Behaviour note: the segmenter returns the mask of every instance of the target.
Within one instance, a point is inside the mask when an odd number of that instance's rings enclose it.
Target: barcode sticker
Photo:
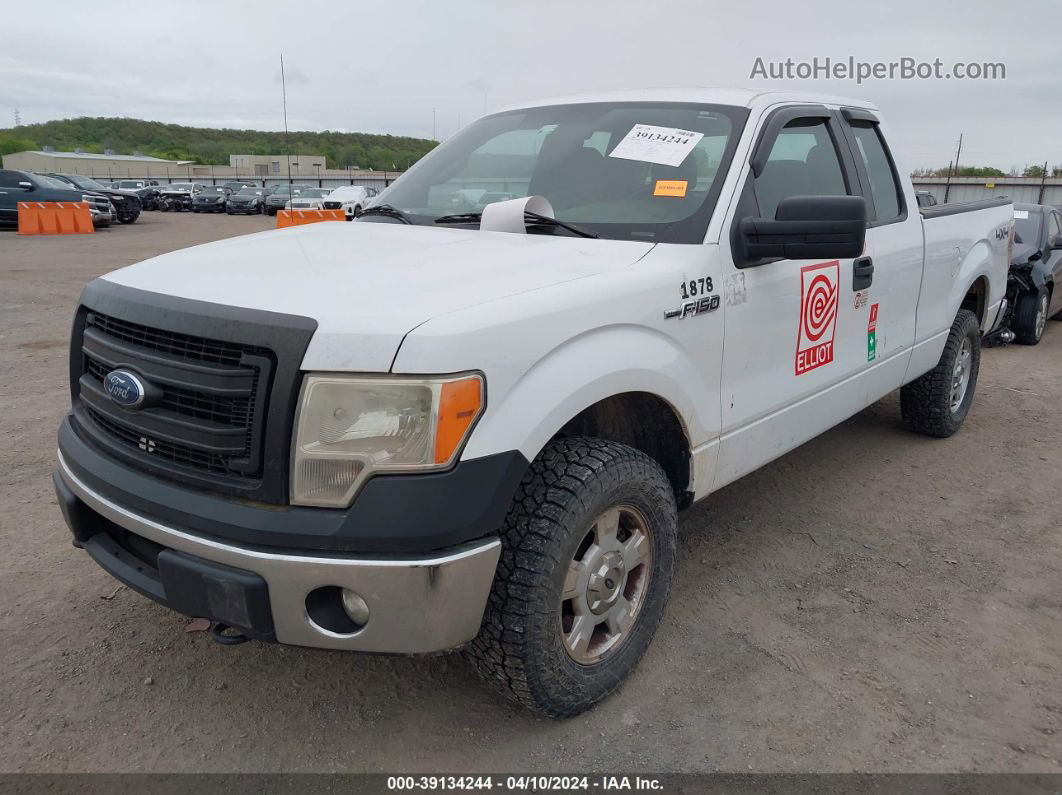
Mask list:
[[[652,163],[674,167],[680,166],[704,136],[701,133],[674,128],[670,128],[641,124],[636,124],[611,152],[609,157]]]

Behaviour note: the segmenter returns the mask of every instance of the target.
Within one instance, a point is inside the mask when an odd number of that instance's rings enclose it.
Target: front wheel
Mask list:
[[[677,511],[673,490],[662,468],[645,454],[627,446],[595,438],[576,437],[553,440],[528,468],[502,529],[502,553],[481,628],[468,653],[478,673],[518,703],[547,717],[560,718],[578,715],[619,687],[641,658],[659,625],[670,590],[676,555]]]
[[[960,310],[952,325],[938,366],[901,388],[901,414],[906,424],[914,431],[926,435],[944,438],[953,435],[962,425],[969,411],[975,391],[981,356],[981,333],[977,317],[969,310]]]
[[[1024,292],[1019,295],[1016,303],[1013,326],[1017,342],[1027,345],[1035,345],[1039,343],[1043,335],[1048,317],[1050,297],[1047,287],[1042,287],[1036,292]]]
[[[121,214],[118,217],[119,222],[123,224],[130,224],[134,223],[138,220],[139,216],[139,212],[134,213]]]

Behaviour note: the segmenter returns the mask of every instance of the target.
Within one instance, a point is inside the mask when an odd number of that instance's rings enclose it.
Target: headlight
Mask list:
[[[330,375],[309,375],[304,379],[297,417],[292,459],[292,504],[340,507],[349,505],[360,485],[374,473],[436,470],[448,467],[455,459],[470,430],[484,408],[484,382],[479,374],[432,379],[347,377]]]

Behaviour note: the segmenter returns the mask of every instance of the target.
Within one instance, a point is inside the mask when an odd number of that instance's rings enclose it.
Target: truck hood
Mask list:
[[[634,264],[652,248],[653,243],[531,235],[371,222],[326,222],[238,237],[168,253],[110,273],[105,278],[113,282],[148,291],[214,303],[305,316],[317,321],[318,327],[304,360],[304,369],[362,372],[388,372],[404,336],[418,325],[446,313]]]

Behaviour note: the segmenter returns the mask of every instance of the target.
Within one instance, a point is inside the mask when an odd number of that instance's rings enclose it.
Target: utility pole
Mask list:
[[[1048,162],[1045,160],[1041,177],[1041,181],[1037,203],[1038,204],[1044,204],[1044,200],[1046,188],[1046,182],[1048,170]]]
[[[291,172],[291,155],[286,102],[286,81],[284,67],[283,55],[281,53],[280,58],[282,77],[282,86],[283,108],[287,169],[289,184],[289,196],[292,183]]]
[[[961,132],[958,143],[958,147],[955,159],[952,164],[949,164],[949,170],[944,199],[944,204],[948,203],[949,197],[952,172],[954,172],[957,177],[959,166],[959,158],[961,154],[963,135]]]
[[[17,127],[21,126],[21,120],[19,108],[15,108],[14,113],[14,126]]]

